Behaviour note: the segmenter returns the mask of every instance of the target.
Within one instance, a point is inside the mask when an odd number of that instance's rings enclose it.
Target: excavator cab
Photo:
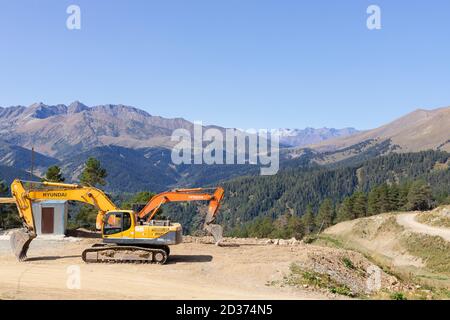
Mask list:
[[[125,232],[132,227],[131,218],[131,213],[118,211],[116,212],[110,212],[105,215],[103,223],[103,235],[111,235]]]
[[[174,245],[182,242],[182,230],[181,225],[177,223],[173,223],[168,220],[153,220],[144,222],[138,218],[136,212],[125,210],[123,211],[109,211],[104,215],[103,220],[102,234],[105,243],[125,244],[156,245]]]

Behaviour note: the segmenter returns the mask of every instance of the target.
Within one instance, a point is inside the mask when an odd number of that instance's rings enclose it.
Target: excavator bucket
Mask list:
[[[205,230],[206,230],[213,236],[216,245],[220,245],[220,244],[223,239],[223,227],[217,224],[208,224],[210,225],[205,225]]]
[[[223,239],[223,227],[217,224],[213,224],[215,218],[212,213],[208,213],[204,224],[204,228],[209,234],[213,236],[216,245],[219,245]]]
[[[31,242],[31,241],[37,236],[24,229],[23,229],[15,231],[11,236],[10,239],[11,248],[16,257],[19,261],[23,261],[26,260],[26,257],[29,246]]]

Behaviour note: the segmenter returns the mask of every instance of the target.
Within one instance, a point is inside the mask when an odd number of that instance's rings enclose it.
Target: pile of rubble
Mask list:
[[[222,241],[223,244],[229,244],[262,245],[266,245],[289,246],[296,246],[304,243],[302,241],[295,238],[287,239],[277,239],[255,238],[243,238],[229,237],[225,237]],[[183,242],[187,243],[215,244],[213,237],[209,236],[204,236],[200,237],[187,235],[183,237]]]
[[[354,293],[360,295],[372,294],[382,290],[389,292],[409,291],[417,289],[412,285],[403,283],[396,277],[387,273],[383,270],[371,262],[361,254],[357,252],[341,249],[313,246],[305,248],[307,255],[307,259],[297,262],[301,269],[327,275],[336,282],[347,287]]]

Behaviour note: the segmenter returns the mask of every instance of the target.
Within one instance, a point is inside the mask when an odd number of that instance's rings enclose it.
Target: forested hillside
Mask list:
[[[345,198],[351,195],[356,191],[367,193],[372,189],[384,183],[391,184],[395,183],[400,184],[406,182],[420,179],[429,184],[434,198],[439,199],[445,199],[450,193],[450,153],[434,151],[426,151],[417,153],[393,154],[365,161],[357,165],[346,166],[342,163],[340,167],[327,168],[322,166],[312,167],[291,168],[280,171],[276,176],[257,176],[237,178],[223,183],[226,193],[219,219],[224,226],[228,230],[259,217],[268,217],[274,219],[286,214],[297,216],[302,216],[310,204],[313,211],[317,212],[322,202],[326,199],[330,199],[333,205],[340,203]],[[182,215],[176,210],[166,210],[165,213],[178,212],[172,216],[182,222],[188,231],[192,228],[189,224],[196,220],[197,211],[194,206],[190,211],[184,208]]]

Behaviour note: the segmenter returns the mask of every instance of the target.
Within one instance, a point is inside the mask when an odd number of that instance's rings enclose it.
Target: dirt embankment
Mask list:
[[[449,207],[442,207],[432,211],[424,212],[389,213],[341,223],[326,230],[323,235],[339,242],[340,246],[360,251],[374,259],[377,263],[386,267],[405,278],[412,281],[422,283],[431,286],[450,288],[450,233],[450,229],[436,225],[437,213],[445,212]],[[426,224],[420,222],[420,217],[427,219],[431,218],[434,223]]]

